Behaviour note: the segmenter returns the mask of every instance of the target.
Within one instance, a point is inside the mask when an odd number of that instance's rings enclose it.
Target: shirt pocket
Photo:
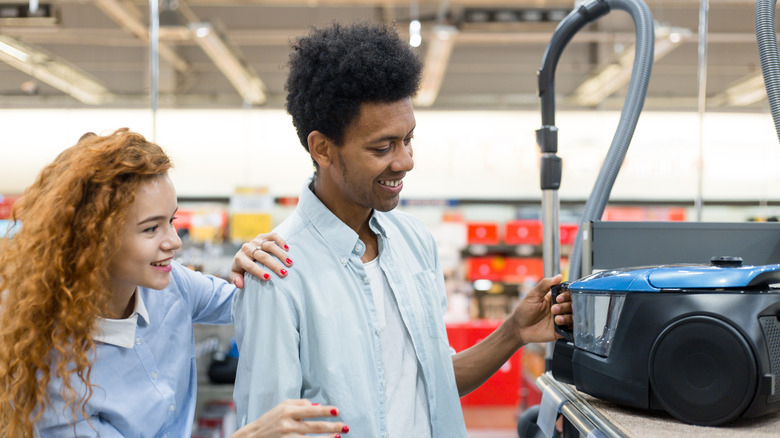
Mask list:
[[[444,326],[440,306],[439,292],[436,286],[434,270],[426,270],[413,275],[414,282],[416,291],[424,309],[423,316],[425,319],[424,324],[427,328],[429,337],[436,338],[444,337]]]

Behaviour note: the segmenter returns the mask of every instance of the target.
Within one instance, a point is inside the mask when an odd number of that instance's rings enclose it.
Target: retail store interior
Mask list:
[[[399,209],[420,218],[436,238],[449,306],[445,317],[450,345],[459,351],[485,338],[544,275],[544,220],[540,182],[540,151],[535,133],[541,127],[538,71],[557,25],[584,2],[569,0],[154,0],[52,0],[44,2],[0,0],[0,230],[6,232],[12,206],[39,171],[86,132],[108,133],[125,126],[160,144],[174,161],[171,177],[179,196],[178,230],[185,244],[176,259],[205,273],[227,277],[234,252],[257,234],[269,232],[295,209],[298,193],[312,170],[311,158],[301,146],[284,106],[289,44],[313,26],[364,20],[393,24],[424,61],[423,83],[415,99],[414,170],[405,178]],[[780,150],[762,73],[755,27],[756,2],[739,0],[645,0],[654,20],[654,61],[642,111],[600,221],[754,224],[776,223],[780,217]],[[629,14],[617,10],[583,27],[568,43],[555,72],[556,125],[562,170],[556,210],[561,272],[566,276],[582,215],[616,132],[629,90],[635,51],[635,27]],[[531,344],[519,351],[481,388],[461,399],[470,438],[517,438],[518,417],[543,399],[537,380],[545,371],[546,345]],[[196,326],[199,377],[196,432],[212,438],[216,421],[207,406],[232,399],[233,326]],[[677,419],[661,416],[672,437]],[[750,254],[710,254],[714,256],[743,256],[749,263]],[[684,262],[710,263],[709,257]],[[672,258],[651,263],[681,262]]]

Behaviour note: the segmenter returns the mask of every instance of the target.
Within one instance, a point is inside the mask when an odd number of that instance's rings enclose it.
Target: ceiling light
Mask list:
[[[415,105],[424,107],[432,105],[435,101],[441,87],[454,44],[454,35],[458,32],[453,26],[436,25],[433,31],[433,37],[428,45],[428,49],[425,56],[420,88],[414,100]]]
[[[188,26],[194,37],[195,41],[226,77],[242,97],[246,103],[258,105],[265,103],[267,98],[264,84],[254,71],[238,56],[237,51],[231,47],[209,22],[192,23]]]
[[[603,67],[596,73],[586,80],[574,91],[571,104],[581,106],[596,106],[616,91],[628,83],[632,74],[635,48],[631,47],[623,52],[616,61]],[[666,26],[655,28],[655,37],[654,60],[657,61],[679,46],[683,42],[690,38],[692,34],[690,30],[681,28],[671,28]]]
[[[722,92],[714,96],[710,100],[711,104],[715,106],[747,106],[767,98],[766,89],[762,71],[759,71],[744,78],[735,83]]]
[[[41,81],[70,95],[83,103],[98,105],[110,100],[113,96],[106,87],[99,83],[75,66],[62,59],[39,48],[19,41],[4,35],[0,35],[0,60],[25,73]]]
[[[422,39],[421,36],[421,24],[419,20],[412,20],[409,25],[410,41],[410,46],[415,47],[420,47]]]

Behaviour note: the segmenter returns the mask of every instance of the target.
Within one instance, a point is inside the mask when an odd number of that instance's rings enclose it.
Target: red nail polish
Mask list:
[[[286,261],[288,264],[292,264],[292,260],[288,258],[287,257]]]
[[[337,433],[334,437],[335,438],[341,438],[341,435]]]
[[[347,433],[349,432],[349,428],[346,424],[342,429],[342,433]]]
[[[287,274],[287,270],[283,269],[280,270],[281,275],[285,275]]]
[[[266,273],[266,274],[263,275],[263,277],[265,280],[269,280],[270,279],[270,275]]]
[[[337,416],[338,414],[338,413],[337,409],[332,409],[330,412],[332,416]]]
[[[320,405],[320,403],[312,403],[312,406],[316,406]]]
[[[284,248],[285,250],[289,250],[288,244],[287,246],[285,243]]]

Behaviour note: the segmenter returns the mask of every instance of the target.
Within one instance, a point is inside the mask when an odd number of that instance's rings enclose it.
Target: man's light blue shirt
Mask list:
[[[96,359],[91,371],[90,380],[96,387],[85,408],[93,430],[82,415],[78,415],[75,425],[76,437],[163,437],[172,438],[189,437],[192,429],[197,391],[196,361],[192,323],[223,324],[230,323],[232,302],[235,287],[223,280],[195,272],[173,261],[170,285],[161,291],[139,287],[133,316],[126,320],[103,320],[102,325],[110,328],[96,334]],[[69,408],[63,411],[64,403],[59,393],[62,382],[58,379],[52,379],[47,390],[54,406],[46,409],[40,421],[36,423],[36,436],[45,437],[75,436]],[[75,377],[72,382],[79,391],[83,392],[83,387]]]
[[[353,437],[383,437],[387,435],[386,371],[383,365],[377,314],[369,282],[361,260],[366,248],[355,232],[340,220],[311,192],[308,181],[300,195],[296,211],[274,230],[289,244],[289,256],[296,262],[287,277],[264,282],[247,274],[245,290],[235,293],[234,321],[239,349],[239,362],[234,396],[241,425],[253,421],[285,399],[306,398],[313,402],[338,406],[340,413],[338,420],[346,423]],[[433,437],[466,437],[464,424],[443,317],[446,307],[446,293],[433,237],[418,220],[405,213],[374,211],[368,225],[378,238],[381,264],[397,302],[404,324],[410,335],[425,385]]]

